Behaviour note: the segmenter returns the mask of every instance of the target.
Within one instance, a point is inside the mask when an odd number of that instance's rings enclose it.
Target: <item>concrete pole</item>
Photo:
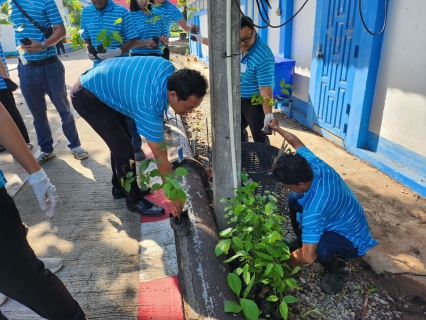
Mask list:
[[[240,80],[240,45],[239,41],[240,21],[239,12],[234,0],[209,0],[208,4],[209,42],[209,51],[210,83],[212,138],[213,190],[215,217],[218,230],[221,231],[229,227],[224,218],[224,209],[226,204],[219,202],[223,198],[231,198],[235,196],[234,188],[240,186],[241,162],[241,123]],[[231,50],[227,53],[226,46],[226,21],[227,3],[231,5],[231,15],[228,19],[231,23]],[[230,67],[232,86],[232,99],[228,99],[228,77],[227,62],[228,58],[231,62]],[[232,108],[233,133],[230,126],[229,108]],[[231,57],[224,57],[226,55],[236,54]]]

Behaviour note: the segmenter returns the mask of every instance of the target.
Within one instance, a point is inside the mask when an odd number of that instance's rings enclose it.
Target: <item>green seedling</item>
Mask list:
[[[103,42],[99,45],[98,45],[96,49],[91,45],[87,46],[89,53],[96,57],[98,53],[105,53],[107,48],[112,45],[112,44],[114,40],[122,45],[123,41],[121,35],[116,31],[110,32],[105,28],[101,30],[97,36],[96,41],[99,42]],[[122,22],[122,18],[118,18],[114,23],[114,25],[120,24]]]

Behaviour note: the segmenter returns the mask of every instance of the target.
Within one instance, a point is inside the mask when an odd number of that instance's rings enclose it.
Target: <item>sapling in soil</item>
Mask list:
[[[92,45],[88,45],[87,48],[90,54],[91,54],[96,57],[98,53],[106,53],[106,49],[110,46],[111,46],[114,40],[119,43],[122,44],[123,42],[122,38],[119,32],[116,31],[110,32],[105,28],[101,30],[97,36],[96,41],[98,42],[102,42],[102,43],[98,45],[96,49]],[[114,25],[120,24],[122,22],[122,18],[118,18],[114,23]]]

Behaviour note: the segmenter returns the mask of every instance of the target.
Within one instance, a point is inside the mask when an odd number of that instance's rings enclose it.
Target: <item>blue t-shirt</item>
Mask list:
[[[298,202],[303,208],[303,214],[301,215],[302,239],[303,243],[310,244],[317,244],[324,231],[332,231],[341,235],[349,239],[358,250],[358,255],[363,255],[379,242],[372,238],[363,208],[351,190],[335,170],[315,155],[307,147],[301,147],[296,152],[305,158],[312,168],[314,176],[311,187]]]
[[[176,71],[172,63],[160,57],[149,57],[137,56],[131,57],[109,59],[99,64],[94,68],[90,70],[80,78],[82,86],[90,91],[103,102],[115,110],[135,120],[139,134],[143,135],[148,140],[154,142],[163,142],[163,117],[167,107],[168,101],[167,82],[172,73]]]
[[[9,74],[9,72],[6,61],[2,47],[1,42],[0,45],[0,56],[2,60],[8,74]],[[0,89],[7,89],[7,87],[3,78],[0,73]]]
[[[170,31],[166,29],[165,21],[158,16],[151,14],[147,15],[141,10],[131,12],[136,25],[139,40],[147,40],[151,39],[155,36],[161,37],[162,36],[168,36]],[[132,54],[141,54],[145,55],[150,54],[163,55],[163,45],[161,41],[159,41],[158,48],[140,47],[132,48],[130,52]]]
[[[95,6],[93,5],[86,7],[82,10],[81,21],[81,28],[83,29],[82,38],[86,40],[91,40],[92,45],[96,49],[98,45],[102,44],[102,42],[97,40],[98,35],[105,27],[108,33],[112,34],[113,31],[117,31],[121,35],[123,43],[120,43],[113,38],[112,45],[108,48],[120,48],[126,41],[137,38],[136,28],[131,13],[124,7],[114,3],[112,0],[109,0],[108,4],[101,12],[97,10]],[[99,64],[102,60],[98,59],[94,61],[94,65]],[[122,19],[121,23],[114,24],[118,18]],[[128,53],[125,53],[120,56],[128,56]]]
[[[19,4],[28,14],[28,15],[42,26],[46,28],[56,25],[63,24],[63,22],[57,6],[54,0],[16,0]],[[21,13],[21,11],[17,9],[13,2],[9,2],[12,8],[10,19],[13,23],[15,29],[22,27],[22,31],[15,31],[15,36],[16,46],[22,45],[21,39],[26,38],[32,39],[39,42],[45,41],[46,39],[43,33]],[[29,61],[44,59],[56,55],[57,51],[55,45],[48,47],[48,50],[31,53],[24,53],[24,57]],[[0,0],[0,5],[7,1]]]
[[[178,22],[179,20],[184,19],[182,12],[173,4],[166,0],[163,4],[159,4],[155,5],[152,6],[152,13],[161,17],[165,22],[166,27],[168,31],[167,36],[171,35],[170,34],[171,25]]]
[[[256,40],[254,44],[241,60],[241,97],[243,98],[250,99],[254,93],[260,94],[259,86],[264,87],[271,86],[273,90],[275,83],[274,73],[275,63],[275,58],[270,48],[260,37],[256,32]]]
[[[7,181],[4,175],[2,170],[0,168],[0,189],[4,187],[6,185]]]

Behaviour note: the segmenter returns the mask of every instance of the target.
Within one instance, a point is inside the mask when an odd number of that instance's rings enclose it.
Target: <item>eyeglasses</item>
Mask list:
[[[243,43],[243,42],[247,44],[251,41],[254,31],[254,29],[250,35],[245,37],[242,39],[240,39],[240,42]]]

